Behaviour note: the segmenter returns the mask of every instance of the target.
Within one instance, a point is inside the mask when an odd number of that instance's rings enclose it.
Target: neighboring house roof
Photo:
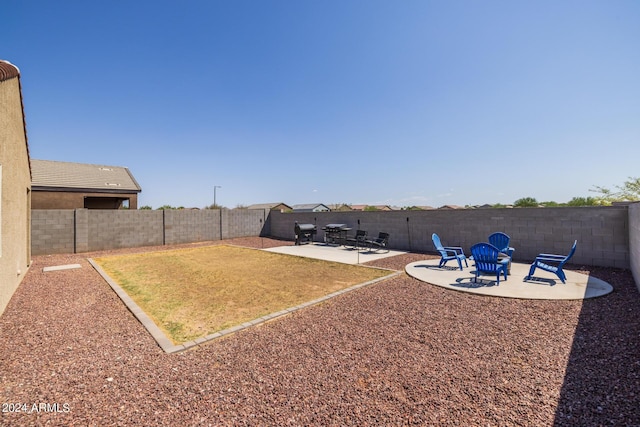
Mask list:
[[[290,206],[284,203],[280,202],[276,203],[271,203],[255,204],[248,206],[248,209],[272,209],[276,208],[283,209],[292,209]]]
[[[439,209],[445,209],[443,210],[450,209],[465,209],[464,207],[456,205],[444,205],[438,208]]]
[[[20,94],[20,99],[22,114],[22,118],[24,133],[26,147],[27,157],[29,164],[30,174],[32,173],[31,168],[31,161],[29,153],[29,148],[27,134],[26,122],[24,112],[24,104],[22,94],[21,84],[20,77],[20,71],[16,66],[5,60],[0,60],[0,82],[16,78],[18,79],[18,86]]]
[[[44,160],[31,160],[32,166],[32,190],[64,190],[75,191],[89,190],[98,192],[125,193],[141,192],[141,189],[128,168],[124,167],[76,163]]]
[[[350,205],[344,204],[329,204],[328,206],[331,210],[332,211],[351,211],[353,210]]]
[[[351,209],[354,210],[362,211],[366,209],[367,208],[374,208],[378,210],[389,211],[394,210],[388,205],[351,205]]]
[[[303,204],[293,205],[292,210],[295,211],[312,211],[320,209],[321,210],[325,210],[329,211],[330,210],[326,205],[319,203],[315,203],[317,204]]]

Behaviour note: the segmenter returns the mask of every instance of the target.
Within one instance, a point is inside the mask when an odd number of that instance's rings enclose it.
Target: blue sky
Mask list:
[[[213,203],[213,186],[218,185],[217,202],[228,207],[266,202],[419,205],[510,203],[522,197],[565,202],[576,196],[590,196],[593,186],[615,187],[640,172],[640,2],[619,0],[541,1],[352,1],[250,0],[228,1],[54,1],[4,0],[0,18],[0,57],[20,67],[31,158],[129,167],[143,189],[139,205],[203,207]]]

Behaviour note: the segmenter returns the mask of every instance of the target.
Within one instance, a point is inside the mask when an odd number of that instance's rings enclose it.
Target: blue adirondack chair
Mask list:
[[[566,283],[566,276],[563,270],[563,267],[570,258],[574,255],[578,241],[576,239],[568,255],[543,254],[539,254],[531,266],[528,276],[525,277],[525,281],[531,279],[537,267],[538,268],[556,274],[562,283]]]
[[[503,273],[505,280],[507,280],[507,265],[499,261],[498,255],[500,251],[494,246],[488,243],[477,243],[471,247],[471,253],[476,264],[475,267],[475,279],[476,283],[480,274],[496,274],[497,283],[499,286],[500,277],[500,273]]]
[[[468,266],[467,260],[462,247],[446,247],[442,245],[439,237],[436,233],[432,233],[432,240],[434,244],[436,249],[441,255],[441,259],[439,263],[439,268],[445,265],[447,261],[456,259],[461,271],[463,269],[462,264],[463,259],[467,268]]]
[[[507,274],[509,274],[509,264],[511,261],[512,256],[515,249],[509,246],[510,240],[510,236],[502,232],[495,232],[489,236],[489,243],[498,248],[499,252],[508,255],[509,259],[504,260],[501,262],[507,266]]]
[[[511,257],[515,249],[509,246],[510,241],[510,237],[506,234],[501,232],[495,232],[489,236],[489,243],[496,247],[501,252]]]

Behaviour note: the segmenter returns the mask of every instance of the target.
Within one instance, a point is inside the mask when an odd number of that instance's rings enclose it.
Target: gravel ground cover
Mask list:
[[[629,271],[591,267],[590,272],[615,287],[612,295],[585,301],[540,301],[494,298],[452,291],[417,281],[404,274],[181,354],[165,354],[90,265],[85,258],[162,248],[142,248],[86,254],[38,256],[0,319],[0,425],[148,425],[411,425],[640,426],[640,296]],[[422,254],[407,254],[373,262],[376,266],[401,270],[407,263],[430,257]],[[243,238],[224,242],[259,248],[290,243],[263,238]],[[44,266],[81,263],[81,269],[41,272]],[[587,267],[573,267],[587,273]]]

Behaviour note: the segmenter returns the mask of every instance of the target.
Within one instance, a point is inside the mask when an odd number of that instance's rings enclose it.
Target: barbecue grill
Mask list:
[[[303,243],[312,243],[314,235],[317,233],[317,227],[313,224],[299,224],[296,221],[294,227],[295,241],[295,245],[299,245]]]
[[[345,224],[328,224],[322,228],[325,232],[325,242],[329,244],[335,244],[340,245],[345,243],[347,236],[347,232],[352,228],[348,228]]]

